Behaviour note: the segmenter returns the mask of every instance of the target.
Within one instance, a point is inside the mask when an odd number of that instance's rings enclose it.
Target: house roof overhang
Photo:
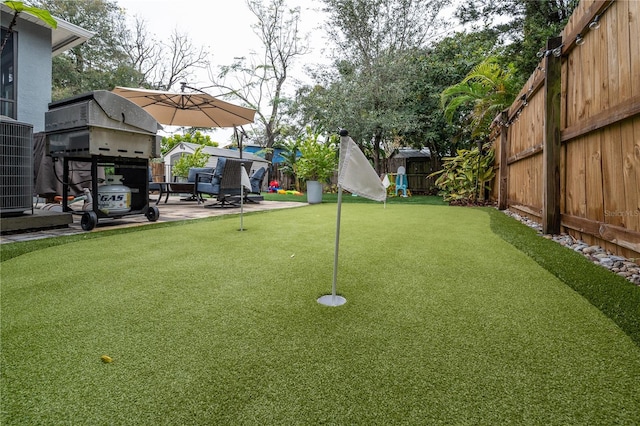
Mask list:
[[[76,46],[85,42],[96,34],[90,31],[57,17],[54,17],[57,23],[57,28],[54,29],[36,17],[28,13],[23,12],[19,14],[18,19],[24,20],[46,28],[50,28],[52,32],[51,42],[52,48],[52,57],[56,56]],[[14,11],[4,4],[0,4],[0,7],[3,13],[7,13],[13,15]]]

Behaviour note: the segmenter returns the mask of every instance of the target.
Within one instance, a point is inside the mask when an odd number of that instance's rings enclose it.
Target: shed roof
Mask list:
[[[404,148],[404,147],[396,150],[389,158],[430,158],[431,154],[429,149],[425,147],[420,150],[411,148]]]
[[[240,158],[238,150],[223,148],[204,146],[203,152],[212,156],[217,157],[236,158]],[[181,142],[165,155],[166,158],[176,153],[185,151],[185,147],[189,148],[190,151],[194,151],[202,145],[193,143]],[[264,158],[245,151],[243,151],[243,158],[251,161],[267,163],[269,162]]]

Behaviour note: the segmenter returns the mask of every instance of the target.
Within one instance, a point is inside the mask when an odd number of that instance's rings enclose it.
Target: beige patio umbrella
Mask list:
[[[209,128],[214,127],[233,127],[254,122],[255,110],[239,106],[223,101],[203,92],[171,92],[134,88],[116,87],[113,92],[131,101],[141,107],[157,120],[160,124],[174,126],[183,126]]]

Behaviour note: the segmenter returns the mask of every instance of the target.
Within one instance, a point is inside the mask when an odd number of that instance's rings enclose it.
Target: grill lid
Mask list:
[[[155,135],[162,126],[148,113],[143,109],[127,99],[112,92],[103,90],[97,90],[50,103],[45,125],[47,132],[61,131],[79,127],[96,126],[125,130],[138,131]],[[86,106],[88,111],[80,113],[76,107],[80,105]]]

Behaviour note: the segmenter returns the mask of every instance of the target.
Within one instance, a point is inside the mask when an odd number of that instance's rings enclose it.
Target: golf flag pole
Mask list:
[[[244,191],[245,187],[249,189],[251,188],[251,184],[250,179],[245,168],[244,163],[241,163],[240,171],[241,175],[241,182],[240,205],[241,209],[240,218],[240,231],[243,231],[243,217],[244,195]]]
[[[239,231],[243,231],[243,208],[244,190],[244,186],[243,177],[242,175],[244,171],[244,163],[241,163],[241,183],[240,204],[240,208],[241,206],[240,213],[240,227]]]
[[[387,190],[390,185],[390,181],[388,175],[389,174],[385,174],[384,179],[383,177],[382,183],[386,191]],[[386,208],[386,198],[385,196],[384,205],[385,210]]]
[[[338,189],[337,212],[333,278],[331,294],[322,296],[317,299],[318,303],[328,306],[340,306],[346,303],[346,298],[337,295],[337,285],[339,242],[341,222],[341,212],[343,188],[354,194],[377,201],[386,201],[386,190],[376,172],[362,152],[348,135],[347,130],[340,130],[341,139],[338,172]]]
[[[318,303],[328,306],[340,306],[347,302],[344,297],[337,295],[337,283],[339,244],[340,231],[341,213],[342,199],[343,189],[339,184],[338,189],[337,208],[336,231],[335,238],[334,261],[333,268],[332,291],[331,295],[324,295],[317,299]]]

